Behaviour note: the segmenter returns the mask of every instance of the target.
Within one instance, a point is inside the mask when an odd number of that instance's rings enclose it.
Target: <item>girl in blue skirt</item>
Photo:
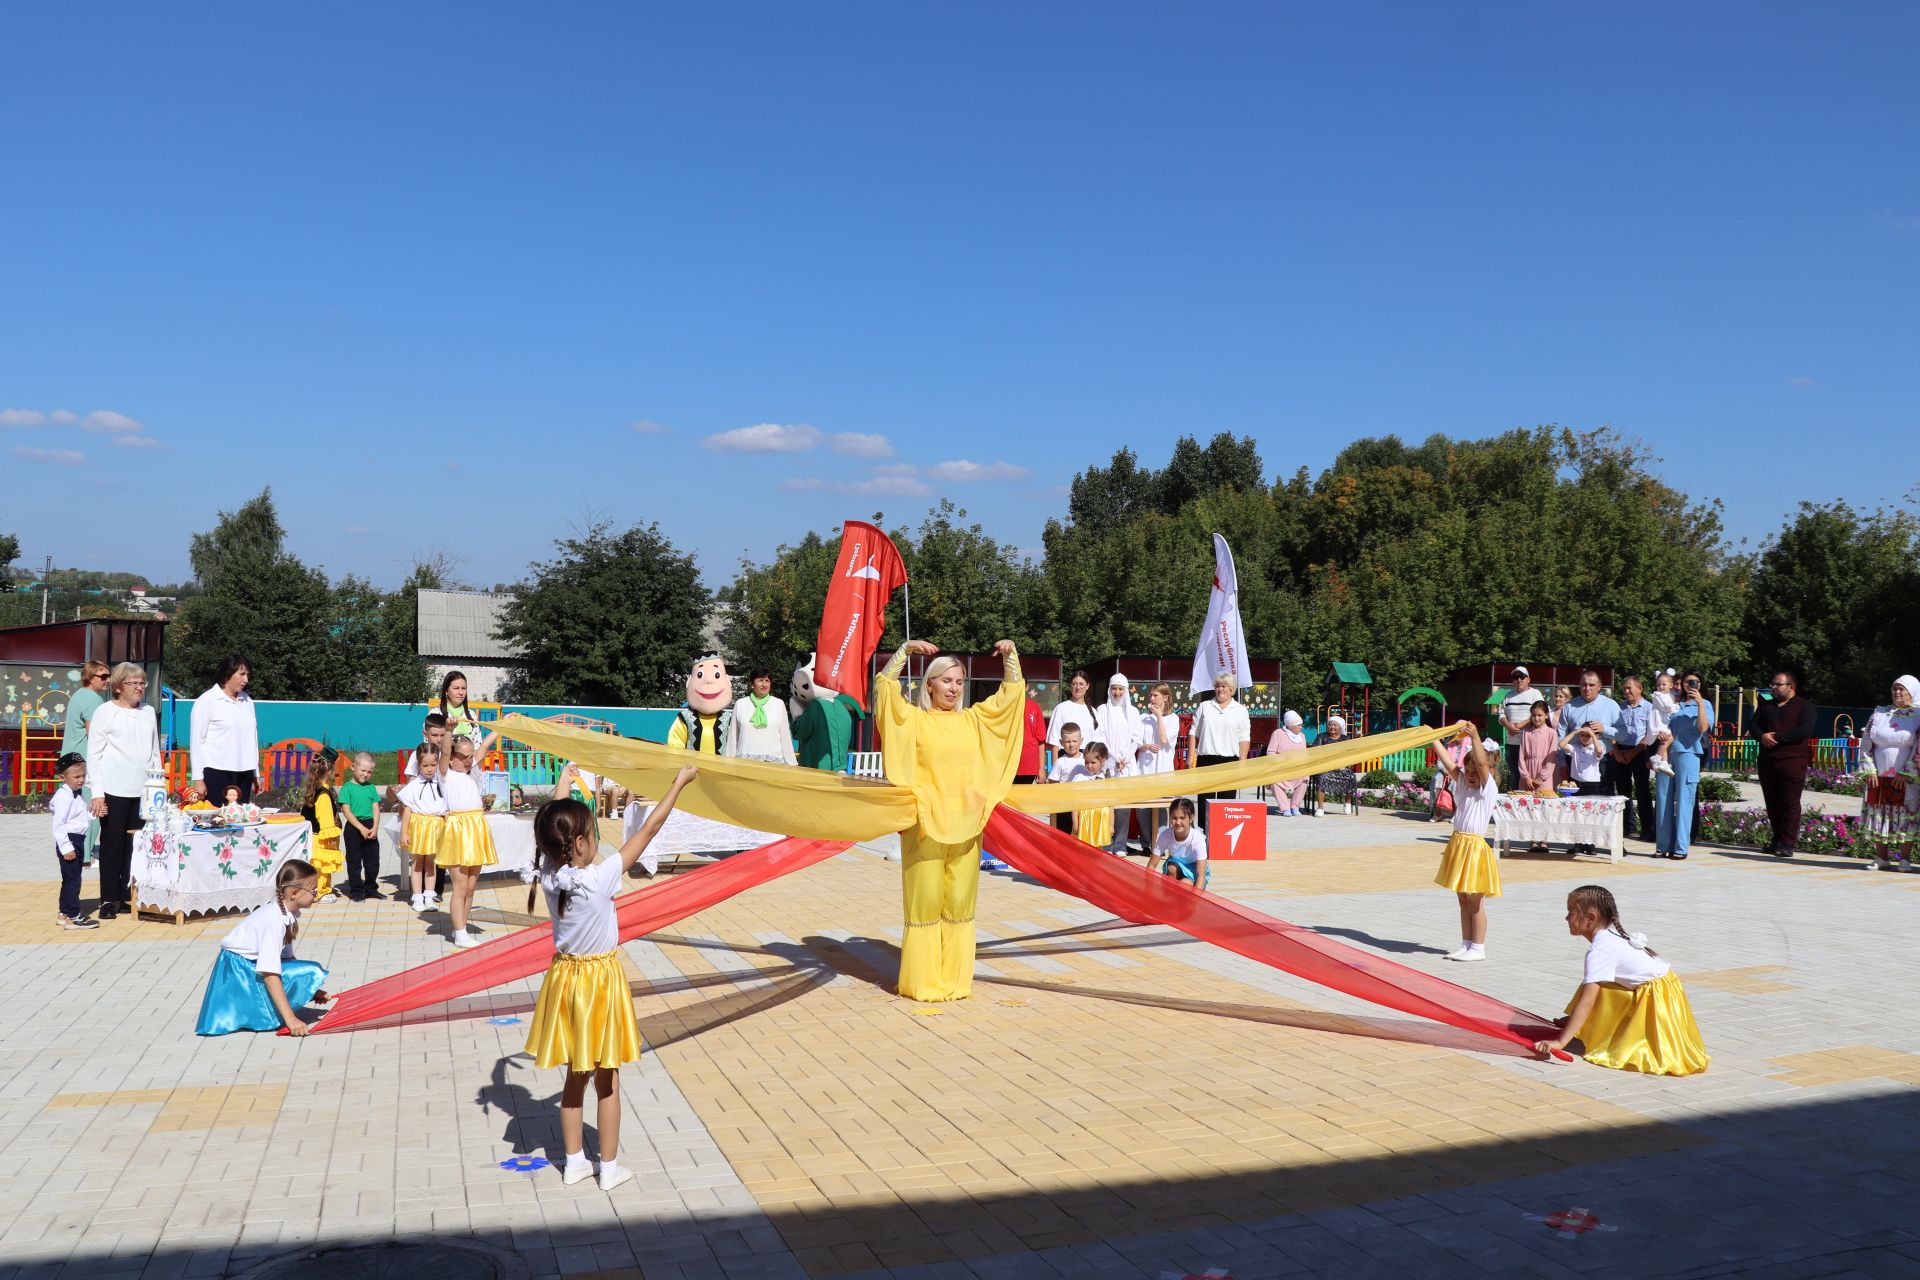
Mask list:
[[[296,1038],[308,1034],[309,1026],[294,1011],[309,1002],[324,1003],[331,998],[320,988],[328,972],[316,962],[295,960],[292,951],[300,911],[314,904],[319,874],[312,862],[289,858],[276,872],[274,899],[251,912],[223,941],[203,1001],[195,1032],[206,1037],[241,1030],[272,1032],[284,1027]]]

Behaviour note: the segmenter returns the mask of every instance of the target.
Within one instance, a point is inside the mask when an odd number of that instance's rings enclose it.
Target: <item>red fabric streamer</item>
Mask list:
[[[1560,1034],[1550,1021],[1482,994],[1407,967],[1146,870],[1143,866],[1098,850],[1034,818],[1002,806],[996,808],[985,829],[985,846],[1015,869],[1060,892],[1079,898],[1135,924],[1157,923],[1322,986],[1396,1010],[1527,1047]]]
[[[545,971],[553,955],[551,925],[542,923],[342,993],[313,1028],[313,1034],[328,1034],[465,996]],[[789,838],[734,855],[662,884],[626,894],[616,898],[621,943],[631,941],[677,922],[748,889],[825,860],[845,850],[849,843],[813,841]]]

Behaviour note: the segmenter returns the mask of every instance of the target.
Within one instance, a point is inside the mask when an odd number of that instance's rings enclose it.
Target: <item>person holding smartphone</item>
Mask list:
[[[1682,681],[1663,741],[1667,742],[1672,773],[1659,773],[1656,784],[1656,856],[1682,861],[1688,857],[1698,782],[1704,755],[1714,722],[1713,710],[1703,694],[1703,680],[1697,671],[1688,671]]]

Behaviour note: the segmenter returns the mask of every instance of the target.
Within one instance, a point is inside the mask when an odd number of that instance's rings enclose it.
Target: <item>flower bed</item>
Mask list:
[[[1429,795],[1426,786],[1400,780],[1390,787],[1379,790],[1364,790],[1356,793],[1356,800],[1361,806],[1393,810],[1409,810],[1425,813],[1430,809]]]
[[[1702,842],[1763,849],[1772,839],[1772,833],[1764,809],[1731,809],[1717,802],[1700,805],[1699,822],[1693,837]],[[1798,853],[1863,858],[1872,856],[1866,840],[1857,837],[1854,818],[1815,811],[1803,814],[1801,834],[1796,846]]]
[[[1863,796],[1866,789],[1866,778],[1859,774],[1850,774],[1836,766],[1815,766],[1808,771],[1804,786],[1805,791],[1852,796]]]

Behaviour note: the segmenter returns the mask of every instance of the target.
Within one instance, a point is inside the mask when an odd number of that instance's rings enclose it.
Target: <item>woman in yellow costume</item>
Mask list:
[[[1009,639],[993,646],[1004,663],[1001,688],[981,705],[962,709],[966,673],[958,657],[936,656],[924,677],[916,706],[901,693],[899,678],[908,654],[938,655],[938,647],[922,639],[902,645],[874,682],[873,705],[888,780],[915,793],[918,822],[900,834],[906,923],[898,985],[901,996],[924,1002],[964,999],[970,996],[975,956],[975,912],[983,829],[993,808],[1006,798],[1014,778],[1022,741],[1024,686],[1017,651]]]

